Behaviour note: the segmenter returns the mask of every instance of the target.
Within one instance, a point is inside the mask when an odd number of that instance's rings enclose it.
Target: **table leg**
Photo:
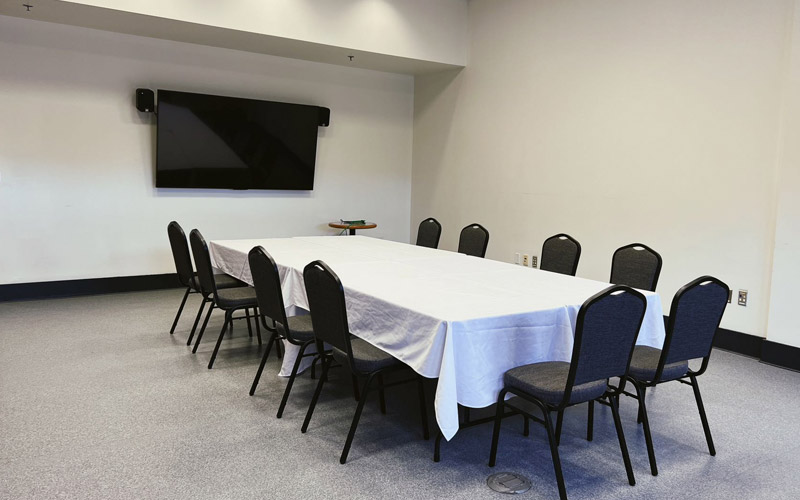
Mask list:
[[[352,228],[349,228],[349,235],[355,235],[356,233],[356,229]]]

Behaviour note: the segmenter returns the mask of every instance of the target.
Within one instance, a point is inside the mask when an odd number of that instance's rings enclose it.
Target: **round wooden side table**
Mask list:
[[[330,222],[328,225],[333,228],[341,229],[345,229],[349,230],[349,235],[356,235],[356,230],[365,229],[369,229],[377,227],[377,224],[373,222],[366,222],[362,224],[350,224],[339,222]]]

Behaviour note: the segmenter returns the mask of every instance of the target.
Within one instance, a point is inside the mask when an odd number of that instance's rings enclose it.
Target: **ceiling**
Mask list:
[[[310,61],[381,71],[413,75],[425,74],[461,68],[462,66],[394,56],[299,40],[206,25],[69,2],[54,0],[0,0],[0,14],[17,17],[161,39],[198,44]]]

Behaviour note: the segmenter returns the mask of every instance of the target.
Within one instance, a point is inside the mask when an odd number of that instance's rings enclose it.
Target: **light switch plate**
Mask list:
[[[748,295],[748,291],[746,290],[739,290],[738,295],[738,305],[742,306],[746,306],[747,304]]]

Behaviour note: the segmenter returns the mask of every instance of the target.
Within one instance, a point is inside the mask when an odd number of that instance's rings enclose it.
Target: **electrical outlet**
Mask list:
[[[529,265],[529,255],[527,254],[523,254],[522,259],[522,265],[526,267],[530,266]]]
[[[728,298],[727,302],[730,304],[732,301],[732,291],[733,290],[729,289]]]
[[[534,255],[532,255],[531,258],[531,267],[534,268],[538,268],[538,256]]]
[[[521,258],[521,254],[519,253],[515,253],[514,259],[514,263],[518,265],[520,264]]]
[[[739,290],[738,295],[738,305],[742,306],[746,306],[747,304],[748,295],[748,291],[746,290]]]

